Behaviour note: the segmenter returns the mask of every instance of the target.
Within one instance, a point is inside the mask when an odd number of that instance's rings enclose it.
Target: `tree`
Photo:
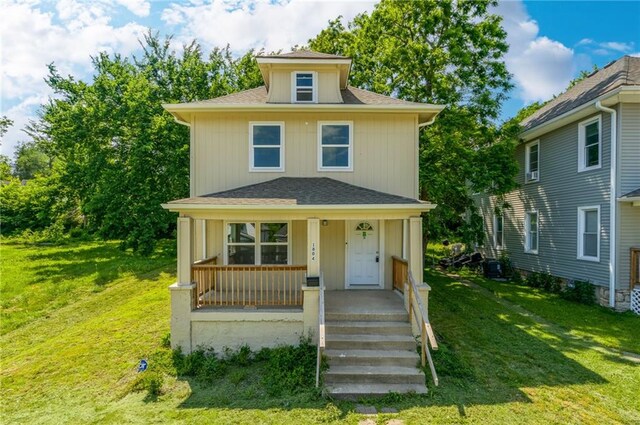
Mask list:
[[[37,175],[45,175],[49,173],[50,167],[50,159],[46,153],[34,142],[23,142],[18,145],[15,152],[14,167],[15,168],[14,172],[17,177],[22,180],[32,179]]]
[[[214,49],[206,61],[198,44],[194,42],[184,46],[180,54],[170,49],[170,38],[160,39],[157,35],[147,34],[141,43],[143,51],[140,57],[127,58],[102,53],[92,58],[94,76],[91,82],[78,81],[72,76],[63,77],[54,65],[50,65],[47,82],[56,94],[43,108],[41,120],[31,125],[28,132],[37,143],[60,164],[60,184],[70,191],[67,196],[77,199],[88,229],[105,238],[123,239],[123,246],[145,253],[150,253],[157,239],[171,235],[175,225],[175,216],[161,208],[162,203],[189,195],[189,129],[176,123],[171,115],[162,109],[162,104],[187,102],[211,98],[258,85],[259,72],[252,52],[233,60],[229,49]]]
[[[437,208],[426,216],[426,228],[432,237],[444,236],[451,231],[472,241],[480,232],[469,228],[469,224],[479,221],[466,219],[476,213],[471,194],[475,191],[488,191],[495,194],[503,194],[515,188],[514,134],[500,128],[495,123],[502,104],[512,86],[503,58],[508,48],[500,17],[487,11],[494,1],[459,2],[451,1],[407,1],[382,0],[370,14],[360,14],[345,27],[341,18],[334,20],[309,43],[311,49],[353,57],[354,62],[350,77],[350,84],[380,93],[395,96],[405,100],[447,105],[434,123],[420,133],[420,197],[439,204]]]

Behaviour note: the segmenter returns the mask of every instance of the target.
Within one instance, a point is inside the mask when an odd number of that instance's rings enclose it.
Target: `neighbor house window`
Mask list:
[[[540,176],[539,166],[540,154],[540,145],[539,141],[535,141],[526,145],[525,170],[525,182],[538,181]]]
[[[351,171],[353,167],[353,127],[352,122],[318,122],[318,166],[319,170]]]
[[[266,223],[252,222],[245,223],[227,223],[227,244],[226,251],[227,255],[226,264],[253,264],[257,265],[288,264],[289,260],[289,233],[288,235],[289,224],[285,222]]]
[[[252,122],[250,125],[250,171],[284,171],[284,123],[280,122]]]
[[[602,145],[601,136],[601,117],[599,116],[583,122],[579,123],[579,130],[578,143],[579,147],[578,158],[578,172],[601,168]]]
[[[303,72],[300,71],[292,73],[292,103],[313,103],[317,102],[317,73],[311,71]]]
[[[503,248],[503,229],[504,231],[503,224],[503,215],[494,215],[494,246],[497,248]]]
[[[530,211],[525,214],[525,252],[537,254],[538,253],[539,237],[539,230],[538,211]]]
[[[578,259],[593,261],[599,261],[600,231],[600,206],[591,206],[589,207],[578,207]]]

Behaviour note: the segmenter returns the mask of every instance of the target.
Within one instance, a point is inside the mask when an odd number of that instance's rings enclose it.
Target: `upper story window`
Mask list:
[[[503,224],[504,226],[503,219],[503,215],[494,215],[494,246],[497,248],[503,248],[503,239],[504,231]]]
[[[590,207],[578,207],[578,259],[593,261],[599,261],[600,229],[600,206],[592,206]]]
[[[297,71],[292,74],[292,103],[317,103],[317,73],[312,71],[303,72]]]
[[[539,141],[535,141],[526,145],[525,154],[525,182],[539,181],[540,175],[539,167],[540,159],[540,145]]]
[[[331,122],[323,122],[321,120],[318,124],[318,167],[319,171],[353,171],[353,126],[352,122],[343,121]]]
[[[601,168],[602,145],[601,136],[601,117],[598,116],[589,120],[579,123],[579,129],[578,144],[579,148],[578,155],[578,172]]]
[[[539,236],[539,230],[538,211],[530,211],[525,214],[525,252],[529,253],[538,254]]]
[[[250,171],[284,171],[284,123],[280,122],[250,122]]]

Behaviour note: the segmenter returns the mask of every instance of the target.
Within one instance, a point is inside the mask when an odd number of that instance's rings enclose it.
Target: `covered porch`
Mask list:
[[[301,335],[311,335],[314,340],[318,339],[319,285],[328,291],[337,292],[370,290],[403,291],[410,270],[418,285],[422,285],[423,256],[422,249],[422,212],[431,209],[433,205],[407,198],[377,192],[328,179],[281,179],[278,198],[266,196],[273,181],[210,196],[175,201],[165,206],[180,213],[178,220],[178,282],[172,286],[172,345],[189,351],[199,345],[233,346],[245,343],[256,347],[281,343],[295,343]],[[303,190],[292,196],[294,202],[283,202],[282,197],[292,184]],[[323,183],[322,195],[314,197],[318,183]]]

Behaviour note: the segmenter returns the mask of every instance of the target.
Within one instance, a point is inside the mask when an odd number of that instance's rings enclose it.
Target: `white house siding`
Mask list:
[[[578,125],[582,120],[572,123],[540,137],[540,182],[525,183],[525,143],[517,147],[516,155],[520,170],[517,176],[520,189],[507,195],[507,200],[512,208],[505,210],[504,219],[504,246],[516,267],[526,270],[545,272],[568,279],[587,280],[598,285],[609,285],[609,212],[610,116],[602,113],[602,168],[578,173]],[[600,262],[577,260],[577,227],[578,207],[599,205],[601,217]],[[539,245],[538,254],[524,253],[524,223],[525,211],[538,210],[539,218]],[[487,233],[484,251],[485,255],[495,257],[499,255],[493,247],[493,212],[494,200],[480,195],[478,202],[482,212]]]
[[[640,104],[622,103],[620,109],[620,123],[619,169],[618,196],[623,195],[640,187]],[[640,207],[635,207],[627,202],[619,202],[618,206],[619,212],[619,235],[617,249],[618,256],[617,283],[619,289],[629,289],[630,275],[630,247],[640,247]]]

